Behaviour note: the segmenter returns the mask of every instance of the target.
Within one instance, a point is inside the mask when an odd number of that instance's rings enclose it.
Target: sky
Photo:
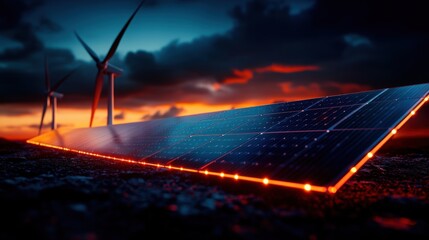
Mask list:
[[[208,112],[287,101],[428,82],[429,22],[423,1],[414,0],[402,1],[353,0],[347,1],[320,0],[147,0],[127,30],[111,62],[125,71],[115,81],[115,124]],[[96,66],[74,35],[75,30],[89,44],[100,57],[104,57],[116,36],[141,0],[0,0],[0,137],[11,139],[26,139],[37,135],[45,92],[44,77],[44,57],[48,58],[50,76],[53,85],[74,68],[78,70],[57,90],[65,95],[58,101],[57,121],[60,128],[87,127],[89,123],[92,94],[95,82]],[[429,127],[425,120],[429,115],[429,109],[426,105],[398,137],[429,137]],[[93,124],[99,126],[106,124],[106,89],[103,89],[102,96]],[[49,131],[50,111],[45,118],[44,131]]]

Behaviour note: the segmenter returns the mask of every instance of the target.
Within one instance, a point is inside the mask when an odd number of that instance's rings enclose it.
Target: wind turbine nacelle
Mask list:
[[[113,65],[109,63],[108,63],[106,71],[107,74],[113,74],[117,76],[123,75],[122,74],[123,70],[120,68]]]
[[[57,98],[62,98],[64,95],[60,93],[56,92],[51,92],[50,96]]]

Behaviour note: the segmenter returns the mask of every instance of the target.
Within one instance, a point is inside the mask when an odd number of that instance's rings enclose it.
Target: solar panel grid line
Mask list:
[[[321,133],[323,134],[319,136],[317,141],[313,141],[308,144],[307,148],[304,148],[293,157],[287,161],[288,164],[292,164],[298,162],[299,162],[302,157],[302,154],[306,152],[308,147],[309,148],[311,149],[313,146],[314,145],[323,140],[323,138],[327,136],[329,134],[333,134],[328,130],[326,130]],[[274,171],[274,175],[282,170],[280,166],[278,169]]]
[[[153,138],[149,138],[141,139],[138,144],[139,148],[136,148],[132,155],[130,156],[135,156],[136,159],[144,160],[152,155],[157,153],[159,150],[164,149],[161,147],[157,148],[160,144],[161,143],[167,140],[167,137],[161,137],[155,138],[157,137],[151,137]],[[176,141],[184,140],[184,138],[177,138]],[[147,141],[151,139],[154,141]],[[147,150],[151,148],[152,148],[150,151]],[[153,149],[155,146],[156,150]],[[170,138],[170,142],[171,140],[173,138]]]
[[[366,105],[368,104],[381,95],[388,90],[386,89],[383,90],[375,96],[365,103],[363,104],[359,107],[354,110],[342,119],[335,124],[330,127],[329,130],[332,130],[342,122],[346,119],[350,118],[351,116],[361,109]]]
[[[347,114],[351,111],[357,107],[357,104],[352,107],[342,107],[344,106],[336,107],[332,107],[321,110],[312,109],[302,113],[292,118],[287,119],[279,124],[273,128],[273,131],[283,131],[288,129],[311,130],[317,130],[326,129],[338,120],[337,118]]]
[[[246,115],[244,116],[250,117],[264,116],[275,115],[285,113],[290,113],[294,112],[299,113],[303,111],[304,110],[291,110],[289,111],[270,112],[269,113],[261,114]],[[232,116],[234,117],[226,118],[222,118],[222,120],[229,120],[237,118],[242,118],[243,116]],[[318,108],[312,108],[312,110],[319,110],[328,109],[332,107],[320,107]],[[345,107],[350,106],[361,105],[360,103],[356,103],[354,104],[340,105]],[[206,120],[201,120],[204,121],[212,121],[208,119],[204,119]],[[281,104],[287,104],[287,102],[283,102],[285,103],[278,103]],[[306,108],[308,109],[312,106],[310,106]],[[322,101],[323,99],[319,100]]]
[[[331,185],[338,181],[342,173],[341,169],[347,169],[346,172],[354,165],[356,161],[352,161],[352,159],[359,159],[366,155],[366,150],[359,149],[360,154],[352,158],[353,154],[348,154],[347,151],[343,151],[342,157],[340,158],[350,160],[346,162],[342,161],[341,162],[333,160],[336,153],[335,152],[341,151],[341,148],[336,148],[333,146],[327,148],[330,148],[332,159],[329,158],[324,161],[321,161],[321,164],[317,165],[319,171],[323,171],[327,169],[331,170],[334,169],[339,172],[339,176],[333,177],[331,181],[323,180],[324,178],[321,176],[326,176],[326,174],[320,174],[318,181],[318,185]],[[357,137],[361,134],[364,134],[364,131],[356,131],[353,133],[357,133],[358,136],[345,138],[344,142],[340,142],[344,148],[344,145],[353,146],[353,151],[356,151],[356,148],[363,145],[357,143],[364,143],[368,141],[379,141],[381,138],[379,132],[386,132],[386,130],[380,130],[376,132],[374,131],[368,132],[372,134],[368,135],[368,134]],[[307,175],[309,171],[314,169],[307,168],[307,173],[305,170],[300,173],[302,175]],[[327,136],[335,134],[342,134],[343,132],[338,131],[336,132],[330,132]],[[343,144],[348,142],[354,144]],[[337,164],[333,164],[334,161]],[[341,167],[335,167],[337,166],[343,166]],[[345,165],[338,165],[343,164]],[[315,182],[312,183],[315,184]]]
[[[318,100],[320,101],[315,102],[307,107],[303,109],[302,110],[297,112],[296,114],[289,117],[290,118],[291,118],[298,115],[299,114],[307,110],[318,103],[324,100],[322,99]],[[264,132],[260,132],[260,134],[264,134],[262,133],[267,132],[270,131],[268,130],[280,124],[287,119],[289,118],[284,118],[283,120],[274,125],[270,127],[265,131]]]
[[[194,149],[190,149],[190,150],[176,157],[171,159],[171,160],[166,163],[167,165],[171,165],[172,163],[173,162],[181,157],[186,155],[193,151],[194,150],[196,150]],[[196,147],[196,149],[197,149],[205,146],[206,145],[211,143],[214,139],[209,140],[208,142],[204,143],[203,144]]]
[[[302,155],[308,148],[310,148],[318,141],[326,134],[326,131],[322,133],[322,134],[312,141],[309,141],[307,145],[306,145],[307,147],[302,149],[296,153],[289,159],[288,160],[283,162],[279,167],[272,172],[272,175],[275,176],[285,168],[292,165],[293,166]],[[291,177],[291,175],[288,176]]]
[[[146,157],[141,159],[142,160],[148,160],[155,155],[162,152],[163,151],[165,151],[171,148],[172,147],[176,146],[174,145],[167,147],[162,149],[158,151],[153,153]],[[225,134],[215,134],[213,135],[200,135],[203,136],[222,136]],[[197,136],[199,135],[189,135],[189,137]],[[186,138],[184,138],[182,142],[185,141],[186,141]],[[182,143],[180,142],[178,142],[176,145]],[[175,160],[177,158],[176,156]],[[183,154],[184,155],[187,153]],[[243,124],[245,124],[244,122]],[[237,127],[239,127],[238,125]],[[230,131],[232,131],[231,129]],[[178,157],[180,157],[179,155]]]
[[[251,141],[253,139],[249,139],[248,141],[240,145],[228,152],[227,152],[224,154],[215,159],[214,159],[210,162],[206,164],[199,168],[202,169],[209,166],[210,165],[214,162],[218,160],[231,152],[239,148],[243,145]],[[301,112],[302,112],[321,101],[323,101],[323,99],[320,99],[320,100],[312,104],[306,108],[301,111],[300,111],[295,114],[297,115]],[[275,126],[276,125],[272,126],[268,129],[265,131],[269,131],[269,129]],[[258,134],[262,134],[265,132],[261,132]],[[288,118],[286,118],[281,121],[283,121]],[[290,116],[292,117],[296,115],[294,115]],[[278,124],[281,122],[277,123]]]
[[[386,142],[391,136],[390,134],[393,133],[390,131],[395,130],[394,133],[395,135],[397,131],[413,114],[415,110],[416,111],[425,103],[424,98],[421,98],[420,102],[418,102],[414,105],[412,109],[411,109],[403,115],[403,117],[406,116],[405,118],[400,118],[404,120],[401,121],[399,120],[392,125],[392,127],[389,127],[387,130],[386,128],[386,133],[384,134],[384,138],[382,138],[382,143]],[[374,153],[374,150],[370,151],[369,150],[366,152],[370,152]],[[377,146],[381,143],[379,143],[375,146]],[[374,148],[370,148],[368,149],[372,149]]]
[[[249,133],[247,137],[239,136],[239,140],[229,137],[225,136],[224,138],[220,138],[216,139],[208,145],[204,149],[203,154],[199,154],[202,148],[198,148],[191,151],[184,155],[179,158],[175,159],[174,164],[177,165],[183,166],[182,163],[185,162],[189,168],[191,166],[195,169],[199,169],[203,164],[207,163],[221,155],[225,152],[227,152],[239,145],[243,144],[254,137],[255,135]],[[189,161],[196,158],[201,160],[193,164]],[[205,163],[200,161],[204,159],[208,160]],[[231,147],[231,142],[235,143]],[[204,157],[208,155],[211,157]],[[221,148],[223,150],[217,150]]]
[[[216,135],[224,135],[230,133],[239,128],[247,124],[253,120],[257,116],[243,116],[245,117],[241,117],[234,119],[236,121],[232,121],[233,122],[232,127],[231,127],[227,130],[226,128],[224,131],[220,131],[216,132],[217,131],[211,132],[214,133]],[[226,119],[221,120],[223,121],[217,121],[217,124],[211,125],[215,128],[213,130],[220,127],[222,123],[226,121]],[[239,119],[241,119],[241,121],[237,121]]]
[[[384,134],[380,136],[376,142],[367,148],[364,152],[366,152],[370,150],[375,144],[381,140],[388,134],[390,130],[386,129]],[[388,90],[386,89],[384,90],[376,96],[366,103],[360,108],[358,109],[361,109],[378,97]],[[327,131],[323,136],[322,134],[321,138],[325,137],[325,136],[330,133]],[[354,113],[358,112],[356,111],[352,112]],[[405,113],[404,115],[405,117],[407,113]],[[339,123],[335,125],[338,126],[339,124]],[[417,104],[418,103],[414,104],[417,105]],[[349,118],[351,116],[350,114]],[[343,120],[345,120],[344,118]],[[365,155],[364,153],[363,155]],[[334,179],[333,181],[335,181]]]
[[[369,127],[376,128],[389,128],[394,122],[402,116],[404,112],[408,110],[414,106],[417,100],[413,99],[409,99],[405,100],[398,101],[380,102],[376,102],[368,104],[363,108],[355,113],[354,118],[346,119],[338,125],[338,128],[365,128]],[[380,114],[383,114],[383,118],[380,118]]]
[[[371,159],[374,154],[392,137],[393,137],[400,128],[423,106],[429,99],[428,95],[429,91],[426,91],[426,92],[415,107],[412,109],[410,109],[409,114],[396,125],[393,129],[397,130],[393,134],[392,132],[385,137],[376,145],[369,151],[368,152],[367,156],[366,154],[353,168],[355,169],[353,171],[350,169],[330,190],[331,193],[334,193],[344,185],[348,179],[350,179],[354,174],[356,172],[370,159]]]
[[[295,145],[293,149],[300,149],[298,147],[305,144],[309,141],[312,141],[313,136],[309,139],[308,137],[304,138],[288,137],[281,134],[277,134],[277,136],[262,135],[259,136],[252,139],[252,143],[246,144],[248,145],[241,147],[240,151],[235,151],[229,155],[224,157],[220,163],[220,167],[224,166],[223,167],[225,171],[227,168],[230,172],[232,168],[233,171],[242,170],[249,173],[253,168],[253,174],[256,174],[255,171],[260,171],[269,167],[281,167],[281,164],[276,162],[280,161],[284,164],[285,159],[284,156],[279,156],[273,159],[269,156],[274,156],[269,152],[276,151],[284,146],[285,147]],[[259,149],[258,155],[247,155],[254,150],[252,149]],[[242,164],[244,160],[253,163],[250,165]],[[261,164],[265,163],[265,167],[261,165],[262,166],[255,166],[259,161]],[[290,148],[288,153],[290,155],[295,153],[290,151]],[[219,167],[214,169],[219,171]],[[270,138],[265,140],[267,136]],[[244,156],[239,154],[243,153]],[[261,142],[262,139],[265,142]]]
[[[225,156],[226,155],[237,149],[241,147],[252,140],[252,138],[250,138],[250,139],[243,143],[242,143],[236,147],[227,152],[226,152],[222,155],[214,159],[208,163],[207,163],[199,168],[199,170],[202,170],[206,168],[217,161],[218,160]]]
[[[143,159],[141,160],[148,160],[156,154],[169,149],[170,148],[174,146],[169,146],[171,147],[168,147],[146,157]],[[170,163],[172,162],[181,156],[186,155],[186,152],[185,154],[175,157],[174,160],[170,161]],[[320,101],[324,100],[322,99],[319,100],[319,101],[312,104],[308,107],[305,109],[307,109]],[[235,128],[236,129],[243,125],[247,124],[245,123],[244,123],[240,125]],[[229,132],[235,131],[234,130],[234,129],[231,129]],[[299,114],[299,112],[301,112],[305,110],[304,108],[303,110],[296,113]],[[228,133],[228,132],[222,134],[221,135],[229,134]],[[257,133],[259,133],[258,131]]]
[[[323,133],[319,138],[319,140],[329,134],[329,130],[334,128],[340,122],[349,117],[359,109],[360,109],[366,104],[374,99],[384,92],[386,90],[384,90],[378,94],[365,103],[361,104],[361,106],[350,113],[342,119],[341,119],[336,123],[330,127],[326,130],[322,130],[323,132]],[[290,164],[299,159],[302,152],[305,152],[306,150],[307,149],[302,149],[301,153],[300,153],[297,154],[296,157],[293,158],[288,160],[289,164]],[[310,146],[307,147],[311,149],[312,145],[316,144],[316,141],[312,142],[310,142]],[[274,173],[274,174],[279,171],[281,171],[281,169],[277,169]]]
[[[235,111],[245,110],[249,111],[249,109],[267,107],[273,107],[271,108],[276,109],[278,108],[273,106],[287,106],[286,110],[277,111],[273,112],[269,112],[262,115],[275,114],[290,112],[293,112],[302,111],[303,108],[291,108],[291,105],[298,103],[296,102],[280,102],[282,103],[269,104],[256,107],[249,107],[237,109],[223,111],[219,113],[221,114],[215,115],[217,116],[222,115],[222,113],[234,112]],[[238,116],[236,115],[223,116],[223,119],[229,119],[240,118],[244,116],[260,116],[261,114],[259,113],[257,114],[242,114]],[[319,101],[327,97],[322,97],[324,98],[319,98],[306,100],[298,101],[299,102],[314,102]],[[299,104],[302,105],[304,104]]]
[[[55,131],[28,141],[33,144],[100,157],[132,163],[178,170],[185,169],[190,172],[197,172],[210,175],[226,176],[230,178],[258,182],[271,185],[299,188],[307,190],[336,192],[351,175],[351,169],[357,170],[370,158],[365,155],[369,150],[373,153],[391,137],[391,131],[399,129],[428,98],[429,84],[424,84],[390,89],[379,90],[286,103],[282,103],[186,117],[112,126],[111,128],[76,129],[68,131]],[[165,152],[167,157],[158,164],[149,159],[137,157],[145,153],[158,150],[167,145]],[[206,142],[196,141],[187,141],[182,134],[187,134],[198,139],[205,139]],[[227,122],[236,120],[250,117],[252,121],[244,121],[232,126]],[[284,143],[289,157],[285,158],[279,144]],[[208,121],[216,121],[217,129],[209,130],[214,124]],[[286,111],[303,119],[293,119]],[[234,165],[227,165],[224,159],[230,159]],[[173,162],[168,158],[169,154],[176,155]],[[279,127],[280,131],[275,131],[279,123],[287,123]],[[243,132],[236,132],[240,125]],[[317,141],[313,141],[312,136],[317,136]],[[134,147],[143,149],[133,151]],[[343,161],[341,156],[348,158]]]
[[[153,156],[159,153],[172,147],[172,146],[167,146],[163,148],[161,148],[158,150],[144,157],[142,157],[139,159],[143,161],[149,159]],[[173,146],[179,144],[187,140],[187,138],[185,137],[180,139],[177,143],[173,144]]]

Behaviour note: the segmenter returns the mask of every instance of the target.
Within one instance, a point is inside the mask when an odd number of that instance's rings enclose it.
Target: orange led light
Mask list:
[[[268,178],[264,178],[263,180],[263,184],[268,185],[269,183],[269,179]]]
[[[411,115],[415,115],[415,111],[411,111]]]
[[[304,186],[304,190],[307,191],[311,191],[312,188],[310,184],[305,184]]]
[[[224,173],[222,171],[220,174],[220,177],[224,178],[222,177],[224,177]]]
[[[336,193],[337,189],[336,188],[331,186],[331,187],[328,188],[328,191],[333,194]]]
[[[423,100],[426,101],[428,101],[429,99],[429,97],[427,97]]]
[[[208,175],[208,171],[206,169],[204,173],[206,175]]]
[[[398,130],[394,129],[391,131],[391,135],[392,133],[393,135],[397,133],[397,131]]]
[[[356,173],[357,171],[356,167],[353,167],[349,170],[353,173]]]
[[[369,152],[367,155],[368,158],[372,158],[373,157],[373,153]]]
[[[235,180],[238,180],[239,177],[238,174],[235,174],[234,177]]]

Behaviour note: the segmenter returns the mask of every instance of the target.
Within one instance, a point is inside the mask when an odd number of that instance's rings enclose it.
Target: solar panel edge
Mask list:
[[[350,170],[344,170],[340,176],[342,175],[342,177],[338,177],[337,180],[333,180],[329,185],[337,185],[338,182],[345,176],[346,176],[349,171],[354,171],[355,167],[354,165],[356,165],[360,162],[366,157],[367,153],[371,153],[373,154],[375,153],[373,149],[381,142],[385,143],[388,139],[384,141],[385,137],[391,137],[390,135],[394,129],[394,133],[395,135],[398,130],[405,122],[404,121],[401,125],[400,123],[408,116],[412,116],[411,113],[417,111],[425,102],[429,93],[429,89],[423,96],[424,97],[419,98],[419,101],[416,101],[414,105],[390,126],[386,129],[385,133],[383,134],[364,151],[364,153],[349,165],[352,166],[348,169]],[[382,93],[379,94],[371,100],[374,100],[387,90],[386,88]],[[341,122],[341,121],[336,124],[338,126]],[[426,84],[420,84],[423,85],[428,85]],[[368,101],[365,105],[369,103]]]
[[[398,131],[429,99],[428,98],[429,91],[427,91],[425,95],[414,105],[412,109],[411,109],[400,119],[393,126],[387,130],[384,136],[380,137],[380,141],[377,142],[368,147],[366,152],[362,155],[365,155],[353,165],[355,165],[349,169],[343,176],[339,178],[337,182],[332,182],[328,189],[334,193],[344,185],[346,181],[352,177],[367,161],[371,159],[374,155],[388,140],[395,135]]]

